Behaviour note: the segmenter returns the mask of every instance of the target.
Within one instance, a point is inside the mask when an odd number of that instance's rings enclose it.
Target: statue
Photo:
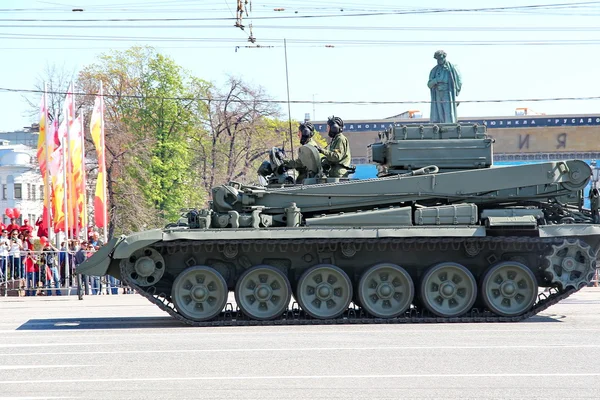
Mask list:
[[[462,84],[460,75],[456,67],[446,60],[446,51],[439,50],[434,53],[434,58],[437,59],[437,64],[430,72],[428,84],[431,94],[431,106],[430,123],[457,123],[457,112],[456,108],[458,104],[456,98],[460,92]]]

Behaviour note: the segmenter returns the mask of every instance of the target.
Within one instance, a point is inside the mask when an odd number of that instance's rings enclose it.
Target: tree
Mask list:
[[[274,146],[282,146],[289,138],[287,123],[279,120],[280,114],[279,107],[271,101],[262,88],[249,86],[239,78],[229,77],[226,90],[221,91],[213,89],[209,95],[206,107],[204,125],[208,135],[196,137],[198,150],[195,163],[205,191],[209,192],[214,185],[240,180],[255,172],[270,148]]]
[[[105,125],[107,156],[107,176],[111,215],[111,233],[114,229],[114,222],[119,221],[119,230],[127,231],[163,225],[167,221],[178,217],[180,208],[203,202],[205,194],[195,186],[190,166],[193,156],[193,149],[188,138],[197,134],[200,129],[197,100],[206,97],[207,83],[189,76],[170,59],[149,48],[134,47],[125,51],[102,55],[99,62],[83,69],[78,76],[81,90],[87,93],[97,93],[100,80],[105,88],[106,120]],[[90,95],[86,100],[90,105],[94,96]]]
[[[62,117],[65,95],[70,85],[74,80],[76,76],[75,71],[69,71],[63,66],[61,67],[55,64],[51,65],[47,64],[41,74],[36,80],[34,87],[37,93],[25,95],[24,99],[28,106],[28,110],[27,115],[36,123],[40,122],[39,108],[41,93],[47,89],[47,107],[52,119],[57,119],[61,121]]]
[[[86,94],[77,96],[76,106],[84,112],[87,158],[92,160],[86,171],[92,177],[97,166],[94,160],[95,151],[89,132],[89,116],[101,82],[105,97],[105,143],[109,220],[109,236],[163,226],[179,217],[179,209],[205,206],[212,187],[234,180],[242,181],[254,178],[256,169],[272,146],[285,147],[290,143],[288,123],[279,119],[279,108],[260,87],[251,87],[238,78],[230,77],[222,91],[210,83],[189,74],[169,58],[148,47],[133,47],[124,51],[113,51],[99,56],[97,62],[87,66],[79,72],[75,92]],[[93,192],[95,181],[88,179],[88,191]],[[60,111],[65,95],[56,102]],[[293,138],[298,146],[294,124]]]

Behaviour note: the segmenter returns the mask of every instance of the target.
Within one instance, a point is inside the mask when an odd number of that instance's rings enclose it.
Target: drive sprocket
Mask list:
[[[588,244],[580,240],[574,239],[565,239],[562,243],[552,245],[550,254],[546,256],[546,266],[545,270],[552,283],[557,285],[563,290],[570,287],[577,289],[587,285],[591,280],[595,272],[596,266],[596,253]]]

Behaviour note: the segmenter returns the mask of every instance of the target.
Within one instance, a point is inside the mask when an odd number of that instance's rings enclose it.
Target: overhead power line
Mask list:
[[[260,25],[260,29],[299,30],[341,30],[364,31],[422,31],[465,32],[492,31],[505,32],[574,32],[600,31],[600,26],[470,26],[364,26],[308,25],[295,26],[291,25]],[[83,29],[150,29],[154,30],[161,29],[231,29],[231,25],[220,25],[212,24],[200,25],[196,24],[158,25],[154,24],[146,25],[80,25],[56,25],[47,20],[48,24],[41,24],[29,25],[1,24],[0,28],[17,28],[46,29],[50,28]]]
[[[293,1],[293,2],[278,1],[273,3],[262,3],[254,8],[258,11],[272,11],[277,8],[282,11],[295,12],[300,10],[315,11],[319,10],[345,12],[381,12],[416,11],[421,10],[425,12],[488,12],[520,10],[552,10],[569,11],[570,8],[579,10],[592,8],[600,2],[596,1],[569,3],[557,3],[517,6],[448,9],[442,8],[412,7],[398,7],[398,5],[389,5],[366,4],[361,2],[355,3],[345,1],[340,3],[326,2]],[[188,14],[195,11],[226,11],[221,1],[211,2],[202,1],[192,2],[198,4],[186,4],[185,0],[178,0],[178,2],[161,2],[154,4],[149,3],[121,5],[110,4],[99,6],[87,6],[84,10],[88,13],[103,13],[114,12],[125,13],[184,12]],[[69,6],[41,8],[10,8],[0,9],[0,12],[42,12],[63,13],[72,11]],[[224,5],[229,8],[228,4]]]
[[[298,14],[290,15],[260,16],[252,18],[255,20],[289,19],[325,18],[356,17],[395,15],[431,14],[452,13],[496,12],[509,11],[520,11],[543,10],[569,8],[583,5],[600,4],[600,0],[591,2],[561,3],[520,6],[489,7],[477,8],[443,8],[421,9],[410,9],[370,12],[329,14],[309,15]],[[152,21],[156,22],[161,21],[235,21],[237,18],[229,17],[201,17],[197,18],[108,18],[86,19],[55,19],[54,22],[97,22]],[[13,19],[0,19],[1,22],[47,22],[47,19],[33,18],[17,18]]]
[[[289,103],[294,104],[323,104],[346,105],[386,105],[409,104],[430,104],[431,100],[405,101],[346,101],[324,100],[315,101],[311,100],[290,100]],[[587,97],[565,97],[543,98],[505,99],[460,100],[460,103],[495,103],[518,102],[568,101],[600,100],[600,96],[589,96]],[[161,100],[205,101],[218,102],[245,102],[245,99],[222,98],[180,97],[145,96],[135,95],[117,95],[104,92],[103,97],[110,98],[156,99]],[[43,94],[44,90],[30,89],[0,88],[0,92],[23,93],[32,93]],[[287,104],[289,100],[278,100],[266,99],[261,101],[265,103]],[[73,95],[80,96],[97,96],[98,93],[74,92]],[[60,91],[47,91],[46,94],[66,95],[68,92]]]

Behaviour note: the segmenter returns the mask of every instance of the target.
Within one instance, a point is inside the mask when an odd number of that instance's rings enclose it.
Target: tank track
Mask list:
[[[121,263],[121,277],[131,288],[177,320],[188,325],[198,327],[245,326],[315,325],[362,324],[446,323],[509,322],[523,321],[560,302],[581,289],[570,288],[562,290],[556,287],[550,287],[548,294],[540,292],[532,310],[519,316],[509,317],[498,316],[486,310],[474,308],[466,314],[459,317],[446,318],[437,316],[424,309],[411,308],[403,315],[395,318],[383,319],[370,316],[354,304],[339,317],[334,319],[314,319],[299,309],[296,302],[277,319],[264,321],[250,319],[238,309],[234,309],[232,304],[228,303],[220,315],[209,321],[198,322],[189,319],[178,313],[173,304],[164,293],[155,293],[155,287],[143,288],[134,283],[125,272],[123,263]],[[178,246],[211,245],[223,246],[232,244],[245,245],[266,245],[267,248],[279,245],[292,245],[315,244],[327,246],[336,246],[341,243],[359,243],[375,246],[381,243],[401,246],[406,245],[426,246],[429,250],[449,248],[448,246],[460,246],[467,242],[475,244],[485,243],[493,247],[500,246],[507,248],[515,243],[526,244],[527,249],[542,251],[551,245],[562,243],[562,238],[514,237],[480,237],[476,238],[404,238],[324,240],[320,239],[294,239],[290,240],[272,239],[261,240],[201,241],[186,241],[160,242],[152,246],[156,248],[166,247],[175,252]]]

